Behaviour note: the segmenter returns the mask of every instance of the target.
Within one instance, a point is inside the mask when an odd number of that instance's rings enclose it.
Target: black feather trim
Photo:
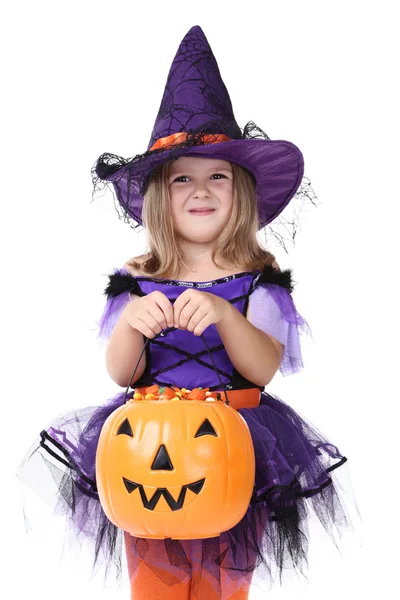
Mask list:
[[[117,272],[109,275],[109,281],[103,293],[106,294],[108,299],[115,297],[124,292],[129,291],[129,292],[139,296],[143,296],[145,295],[142,291],[138,283],[135,278],[130,274],[124,274]]]
[[[133,294],[137,295],[141,297],[145,295],[142,291],[136,277],[128,273],[124,273],[116,272],[109,275],[109,281],[104,291],[108,299],[115,297],[122,293],[128,291]],[[270,266],[265,266],[255,282],[254,287],[262,283],[271,283],[286,288],[291,294],[294,287],[291,268],[283,271],[278,270]]]
[[[260,275],[255,283],[255,287],[261,283],[269,283],[273,284],[278,285],[287,289],[292,294],[294,287],[294,283],[292,277],[292,269],[286,269],[282,271],[276,269],[271,266],[265,266],[262,271]]]

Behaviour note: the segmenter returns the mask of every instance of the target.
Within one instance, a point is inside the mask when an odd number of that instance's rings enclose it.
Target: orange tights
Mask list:
[[[201,559],[201,540],[181,540],[185,553],[190,562],[189,568],[186,557],[181,564],[171,565],[165,549],[164,540],[154,539],[138,540],[125,532],[124,536],[132,600],[248,600],[251,577],[251,573],[240,573],[238,578],[232,579],[224,569],[219,569],[219,581],[218,585],[207,569],[200,571]],[[175,563],[179,563],[178,555]]]

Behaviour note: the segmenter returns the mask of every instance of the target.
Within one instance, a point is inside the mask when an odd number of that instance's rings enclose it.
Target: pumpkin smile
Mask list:
[[[184,504],[187,488],[198,495],[203,487],[206,478],[204,478],[193,483],[181,486],[181,487],[178,499],[176,501],[167,488],[157,488],[150,500],[147,497],[143,485],[132,481],[123,477],[123,481],[128,493],[131,493],[138,488],[144,508],[154,511],[162,495],[172,511],[180,510]],[[193,497],[186,505],[190,504],[194,499]],[[175,487],[172,490],[180,489]]]

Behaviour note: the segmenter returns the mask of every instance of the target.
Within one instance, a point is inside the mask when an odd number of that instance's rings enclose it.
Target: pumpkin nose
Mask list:
[[[159,448],[155,458],[151,467],[151,470],[173,470],[173,466],[170,458],[166,448],[163,443]]]

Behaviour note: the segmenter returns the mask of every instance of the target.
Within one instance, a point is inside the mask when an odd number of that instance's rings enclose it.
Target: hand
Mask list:
[[[131,327],[139,331],[146,337],[151,338],[158,334],[164,329],[168,327],[173,327],[173,307],[168,297],[160,291],[154,291],[144,296],[131,301],[127,304],[122,313]]]
[[[215,324],[221,322],[229,309],[230,303],[226,300],[214,294],[204,292],[194,289],[188,289],[179,295],[175,302],[173,307],[174,313],[174,326],[180,329],[186,329],[199,336],[211,324]]]

